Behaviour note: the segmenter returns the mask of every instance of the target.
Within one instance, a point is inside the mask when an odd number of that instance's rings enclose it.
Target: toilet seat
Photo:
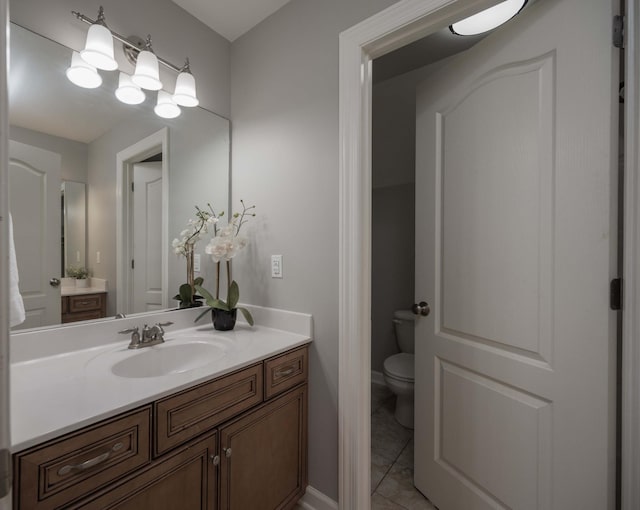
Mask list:
[[[384,372],[389,376],[395,379],[408,382],[414,382],[415,379],[414,374],[414,355],[407,353],[398,353],[385,359],[383,366]]]

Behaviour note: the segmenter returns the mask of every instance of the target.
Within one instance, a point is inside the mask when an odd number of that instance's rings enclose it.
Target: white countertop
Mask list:
[[[273,318],[269,319],[267,309],[252,308],[253,316],[264,317],[266,325],[249,326],[240,320],[233,331],[223,332],[215,331],[209,321],[199,326],[166,332],[164,345],[134,350],[127,349],[128,340],[112,341],[78,350],[61,349],[60,353],[21,360],[11,364],[11,449],[14,453],[48,440],[158,399],[194,385],[250,365],[261,360],[311,342],[311,316],[296,313],[293,321],[303,325],[308,317],[308,327],[296,327],[289,331],[273,328]],[[200,341],[211,341],[224,348],[224,354],[209,362],[202,361],[203,365],[184,372],[156,377],[132,378],[115,376],[110,369],[116,362],[150,349],[162,348],[193,339]],[[68,329],[67,334],[87,334],[86,328]],[[114,331],[124,322],[112,321]],[[290,312],[276,311],[276,318]],[[46,330],[38,333],[46,340]],[[283,320],[283,328],[292,321]],[[51,330],[55,341],[56,330]],[[23,340],[34,342],[25,336]]]

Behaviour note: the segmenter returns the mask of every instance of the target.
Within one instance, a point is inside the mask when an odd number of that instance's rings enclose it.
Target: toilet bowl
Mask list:
[[[398,422],[405,427],[413,429],[414,423],[414,329],[415,316],[411,311],[401,310],[394,313],[394,328],[397,342],[401,352],[386,358],[383,364],[383,374],[386,385],[396,396],[395,417]]]

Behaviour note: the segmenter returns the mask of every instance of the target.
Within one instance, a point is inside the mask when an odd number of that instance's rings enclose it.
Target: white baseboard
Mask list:
[[[312,487],[308,486],[305,494],[299,501],[294,510],[338,510],[338,503],[319,491]]]
[[[385,383],[383,374],[380,372],[372,370],[371,373],[371,382],[374,384],[383,385],[381,386],[386,386],[386,383]]]

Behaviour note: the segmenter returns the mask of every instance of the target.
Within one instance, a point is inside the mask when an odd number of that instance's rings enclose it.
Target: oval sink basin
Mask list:
[[[157,377],[189,371],[206,365],[224,356],[227,350],[220,346],[207,342],[190,342],[173,345],[167,344],[145,348],[139,353],[126,358],[114,364],[111,368],[112,373],[120,377],[133,378],[142,378]]]

